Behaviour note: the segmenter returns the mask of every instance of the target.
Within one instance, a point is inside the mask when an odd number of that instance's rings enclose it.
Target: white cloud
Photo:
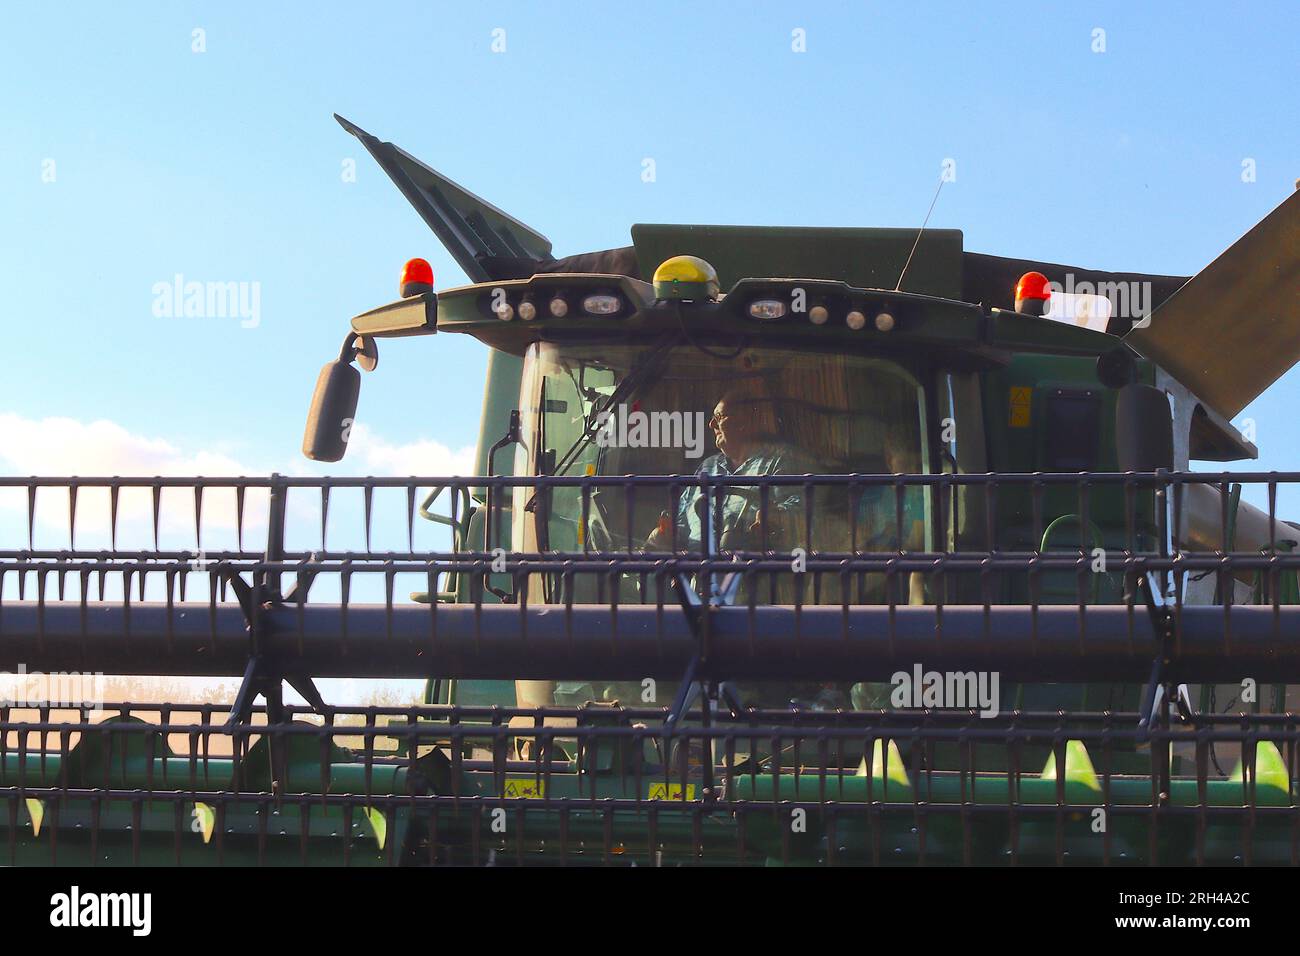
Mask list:
[[[188,451],[163,438],[132,433],[118,424],[104,419],[87,422],[65,417],[32,419],[11,413],[0,413],[0,472],[22,476],[71,477],[176,477],[190,475],[226,477],[257,473],[227,454],[204,450]],[[118,512],[118,546],[147,547],[151,545],[152,492],[146,488],[125,488],[120,492]],[[78,491],[76,525],[79,548],[109,546],[110,498],[107,488],[88,488]],[[67,490],[56,487],[37,490],[37,529],[37,546],[67,546],[69,514]],[[165,489],[161,494],[160,531],[176,547],[193,548],[194,496],[188,489]],[[235,492],[225,489],[204,493],[203,528],[233,530],[236,522]],[[264,510],[265,493],[255,489],[247,495],[244,531],[258,531],[257,523]],[[0,492],[0,507],[11,514],[27,512],[26,492],[18,487]],[[17,530],[11,525],[5,525],[6,536]]]
[[[35,420],[8,413],[0,413],[0,465],[10,474],[63,476],[74,475],[97,476],[125,475],[162,476],[196,475],[229,476],[249,473],[247,468],[226,455],[204,451],[186,453],[164,439],[133,434],[114,422],[102,419],[86,423],[71,418],[55,417]]]
[[[48,476],[224,477],[265,475],[272,469],[247,465],[224,451],[188,449],[168,438],[131,432],[117,423],[104,419],[88,422],[62,417],[36,419],[0,412],[0,474]],[[344,473],[393,477],[471,475],[474,467],[474,448],[453,449],[430,439],[395,445],[360,423],[354,427]],[[169,488],[162,491],[160,525],[162,546],[197,550],[194,534],[194,494],[187,488]],[[149,548],[152,544],[152,496],[149,488],[126,488],[119,493],[118,546]],[[204,492],[202,517],[204,548],[233,548],[236,519],[235,495],[232,489],[220,488]],[[77,543],[80,548],[108,546],[109,494],[104,487],[81,489],[77,501]],[[67,547],[68,497],[65,489],[41,488],[37,500],[38,547]],[[26,544],[26,491],[21,488],[0,489],[0,510],[11,516],[0,527],[16,548]],[[265,535],[266,491],[251,488],[245,497],[244,542],[256,542]],[[320,473],[315,465],[304,460],[293,465],[292,473],[307,476]],[[299,511],[303,497],[291,495],[291,505]]]
[[[0,474],[55,477],[252,476],[268,474],[271,468],[250,466],[223,450],[195,450],[192,445],[158,435],[138,434],[104,418],[88,422],[66,417],[28,418],[12,413],[0,413]],[[430,439],[395,445],[361,424],[353,428],[345,473],[395,477],[469,475],[474,471],[474,448],[453,449]],[[194,549],[194,494],[186,487],[162,491],[160,542],[164,548]],[[152,548],[152,509],[150,489],[123,489],[119,498],[118,547]],[[78,548],[108,548],[109,500],[107,489],[87,488],[78,493],[76,523]],[[38,491],[36,547],[64,548],[68,542],[68,496],[65,489],[47,487]],[[205,493],[202,517],[204,548],[234,548],[235,510],[234,493],[226,488]],[[335,703],[357,703],[380,691],[418,700],[421,681],[322,681],[322,691]],[[0,548],[18,549],[26,546],[27,491],[20,488],[0,488]],[[265,536],[266,491],[254,488],[247,493],[244,517],[244,543],[255,548]],[[223,681],[188,679],[185,692],[200,696],[205,693],[233,694],[233,685]],[[292,518],[303,524],[313,524],[301,499],[290,495]],[[304,460],[292,464],[292,473],[305,476],[319,473],[315,464]],[[206,585],[193,584],[192,600],[206,598]],[[347,497],[341,493],[337,511],[348,514]],[[121,593],[110,581],[110,600]],[[358,532],[345,545],[360,546]],[[352,501],[350,510],[356,513],[358,502]]]
[[[471,446],[454,450],[434,440],[422,440],[399,445],[390,444],[366,426],[358,422],[351,431],[347,461],[355,462],[357,471],[371,475],[394,476],[425,476],[438,477],[456,475],[469,475],[473,474],[475,449]]]
[[[88,423],[65,417],[30,419],[11,413],[0,413],[0,471],[16,475],[73,476],[198,476],[221,477],[265,474],[265,469],[251,467],[222,452],[209,450],[186,451],[164,438],[133,433],[114,422],[102,419]],[[355,464],[355,472],[381,476],[440,476],[472,474],[474,464],[474,447],[454,449],[434,440],[420,440],[399,445],[391,443],[360,422],[352,430],[347,462]],[[304,462],[299,471],[308,474],[312,466]]]

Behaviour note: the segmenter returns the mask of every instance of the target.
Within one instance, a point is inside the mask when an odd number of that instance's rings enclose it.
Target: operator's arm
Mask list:
[[[807,521],[803,484],[770,486],[767,495],[766,524],[766,539],[764,540],[762,497],[761,492],[755,491],[753,512],[746,524],[752,538],[759,546],[783,550],[796,547],[808,548]],[[800,475],[816,473],[817,469],[809,457],[797,448],[782,446],[771,452],[767,460],[763,461],[757,473],[768,475]]]
[[[697,523],[696,506],[701,497],[701,489],[695,485],[682,489],[677,502],[675,517],[670,517],[666,511],[661,513],[659,521],[646,539],[646,550],[664,551],[673,546],[673,524],[676,528],[677,550],[691,549],[698,546],[701,536],[698,532],[698,526],[693,528],[691,520],[695,516]],[[717,474],[720,469],[720,454],[705,459],[695,473],[696,478]]]

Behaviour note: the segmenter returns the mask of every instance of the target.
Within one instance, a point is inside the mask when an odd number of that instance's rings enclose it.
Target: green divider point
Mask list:
[[[387,823],[385,816],[380,810],[366,806],[364,810],[364,815],[376,839],[379,850],[383,850],[385,846]]]
[[[1075,740],[1066,741],[1064,778],[1066,782],[1081,785],[1091,790],[1100,792],[1101,785],[1083,741]],[[1053,780],[1057,779],[1056,768],[1056,756],[1054,751],[1049,757],[1040,777],[1045,780]]]
[[[888,740],[888,773],[887,780],[903,787],[910,787],[910,781],[908,777],[902,756],[897,745],[893,740]],[[871,769],[871,775],[875,777],[884,777],[886,768],[884,756],[883,741],[878,739],[874,742],[872,754]],[[860,775],[867,776],[861,769]]]
[[[193,818],[205,844],[209,843],[215,828],[216,816],[214,808],[201,802],[195,802],[193,812]]]
[[[1286,764],[1277,746],[1269,741],[1260,741],[1256,747],[1255,770],[1256,785],[1278,789],[1285,793],[1289,788],[1289,778]],[[1244,782],[1244,762],[1239,762],[1229,778],[1231,782]]]
[[[33,832],[33,836],[39,836],[44,815],[44,804],[41,800],[34,798],[25,798],[25,805],[32,824]]]

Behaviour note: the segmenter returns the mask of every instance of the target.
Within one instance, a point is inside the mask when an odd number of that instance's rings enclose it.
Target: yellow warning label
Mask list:
[[[509,798],[540,799],[545,798],[545,780],[531,778],[507,778],[502,796]]]
[[[683,785],[661,783],[650,783],[646,799],[653,800],[683,800]],[[695,786],[689,784],[684,787],[684,800],[693,800],[695,796]]]
[[[1031,423],[1031,404],[1032,388],[1024,386],[1015,386],[1010,388],[1009,409],[1009,426],[1015,428],[1028,428]]]

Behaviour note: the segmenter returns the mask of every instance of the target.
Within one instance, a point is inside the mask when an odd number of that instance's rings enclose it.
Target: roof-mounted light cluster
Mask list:
[[[548,290],[526,291],[497,287],[486,292],[481,300],[486,311],[500,320],[509,321],[518,318],[527,322],[542,317],[564,318],[572,313],[579,315],[604,318],[621,318],[633,312],[632,306],[624,296],[613,290]]]
[[[766,324],[779,324],[787,328],[804,322],[819,328],[859,330],[870,329],[880,333],[889,333],[898,326],[899,320],[895,308],[901,301],[890,303],[888,294],[877,290],[855,288],[840,280],[809,278],[747,278],[739,281],[728,291],[722,302],[723,307],[734,316]]]
[[[743,313],[750,318],[763,322],[796,321],[804,318],[813,325],[822,327],[837,321],[855,331],[866,328],[870,323],[878,332],[891,332],[897,324],[894,314],[885,306],[851,300],[844,296],[811,294],[805,288],[796,286],[779,294],[767,290],[748,300]]]

